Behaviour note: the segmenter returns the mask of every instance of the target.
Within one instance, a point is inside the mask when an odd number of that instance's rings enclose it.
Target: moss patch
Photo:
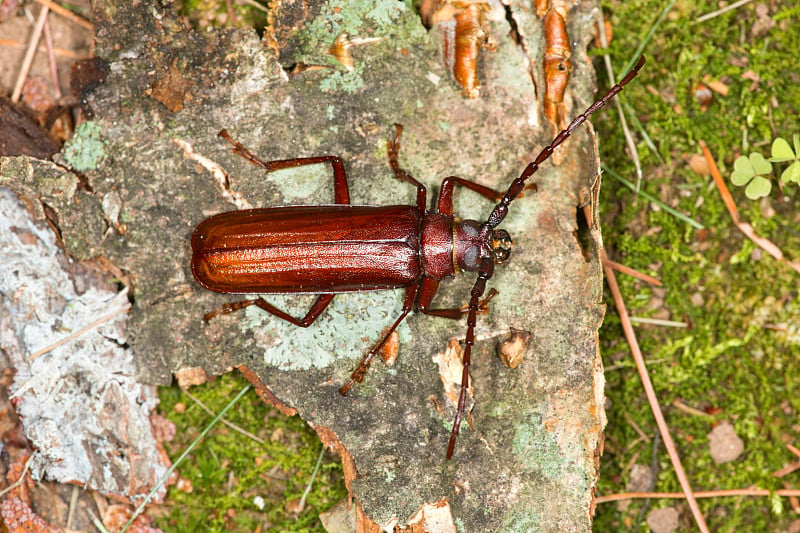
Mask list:
[[[764,16],[753,3],[704,22],[693,23],[700,15],[719,9],[716,2],[677,2],[647,47],[648,63],[638,78],[621,95],[652,139],[654,149],[639,141],[643,172],[642,190],[706,226],[709,232],[698,232],[611,180],[606,180],[601,194],[605,243],[612,258],[638,270],[655,275],[665,284],[663,291],[622,275],[617,276],[631,315],[685,321],[687,328],[637,326],[637,334],[663,410],[694,490],[745,488],[777,489],[794,480],[770,475],[797,458],[784,445],[799,443],[797,384],[800,379],[800,348],[793,333],[800,317],[797,273],[765,254],[735,228],[710,177],[697,174],[688,165],[689,157],[700,153],[697,140],[706,141],[726,179],[737,156],[757,150],[767,153],[775,136],[790,138],[796,129],[800,86],[794,67],[800,36],[790,28],[797,25],[798,12],[789,1],[771,3]],[[650,465],[656,427],[616,314],[610,311],[601,332],[609,403],[605,453],[601,460],[600,495],[625,492],[633,463]],[[742,218],[796,261],[800,244],[796,185],[780,186],[776,177],[770,195],[759,201],[748,200],[743,188],[731,187]],[[716,498],[698,502],[711,530],[785,531],[792,517],[788,501],[768,498]],[[667,2],[641,0],[630,2],[602,2],[615,30],[609,51],[620,69]],[[644,517],[651,508],[678,505],[690,525],[690,513],[682,501],[636,501],[624,508],[609,503],[597,506],[596,531],[645,531]],[[596,119],[603,163],[631,181],[636,181],[615,111]],[[707,433],[722,420],[730,421],[745,444],[745,453],[735,462],[717,465],[709,457]],[[656,492],[681,490],[662,445],[655,447]],[[720,82],[728,87],[727,97],[714,91],[710,105],[695,96],[698,83]],[[757,26],[757,21],[769,19],[776,23],[774,27]],[[639,427],[649,439],[640,439]]]
[[[187,493],[174,485],[169,488],[167,513],[158,520],[158,526],[165,531],[197,532],[250,531],[324,531],[317,516],[346,496],[340,461],[327,451],[301,511],[296,507],[311,478],[322,447],[319,439],[306,423],[297,417],[286,417],[264,403],[252,389],[226,416],[227,420],[261,439],[261,443],[222,424],[217,425],[178,468],[179,476],[190,484],[192,491]],[[176,387],[161,389],[161,412],[177,425],[177,437],[166,446],[173,460],[185,449],[213,417]],[[239,376],[228,374],[203,386],[192,388],[190,392],[215,412],[219,412],[247,382]]]

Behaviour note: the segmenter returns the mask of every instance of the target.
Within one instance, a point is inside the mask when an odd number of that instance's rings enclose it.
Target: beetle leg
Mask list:
[[[496,202],[500,201],[503,197],[503,193],[476,183],[465,179],[454,176],[448,176],[442,183],[437,202],[437,212],[449,216],[453,216],[453,191],[455,185],[461,185],[487,198]]]
[[[322,156],[270,161],[264,161],[251,152],[241,144],[233,139],[224,128],[218,135],[230,143],[233,147],[233,151],[244,158],[249,162],[264,169],[268,172],[288,168],[293,168],[301,166],[325,163],[330,163],[332,167],[334,176],[334,204],[350,204],[349,191],[345,169],[342,160],[336,156]]]
[[[464,315],[469,313],[469,309],[467,305],[457,308],[430,309],[429,307],[439,287],[439,280],[429,277],[424,277],[421,286],[419,298],[417,302],[417,309],[424,314],[446,318],[455,319],[459,319]],[[491,288],[486,297],[478,302],[478,313],[484,314],[489,312],[488,303],[492,298],[498,294],[498,290]]]
[[[373,358],[387,341],[391,335],[410,312],[413,306],[419,286],[415,284],[408,287],[406,293],[401,315],[396,320],[379,342],[375,344],[369,352],[364,356],[359,364],[352,373],[348,382],[343,386],[338,391],[345,396],[352,386],[363,381],[364,378]]]
[[[254,305],[272,315],[280,318],[300,327],[307,327],[312,324],[330,303],[335,295],[333,294],[322,294],[317,298],[308,312],[303,318],[298,319],[277,308],[261,297],[255,299],[236,302],[226,304],[219,308],[206,314],[203,319],[207,322],[216,316],[222,314],[226,314]]]
[[[425,186],[417,180],[406,171],[399,166],[398,155],[400,144],[400,137],[404,128],[399,124],[395,124],[395,134],[392,140],[387,141],[387,147],[389,163],[394,173],[395,178],[417,187],[417,206],[421,213],[425,213],[427,200]]]

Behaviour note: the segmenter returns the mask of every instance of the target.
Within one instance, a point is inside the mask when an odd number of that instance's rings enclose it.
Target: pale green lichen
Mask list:
[[[524,507],[526,508],[513,510],[506,514],[505,518],[501,527],[501,531],[506,532],[528,532],[539,531],[541,527],[541,517],[528,506]]]
[[[100,125],[93,121],[89,121],[81,124],[77,127],[73,136],[65,145],[63,155],[66,162],[77,171],[83,172],[95,169],[105,157],[105,146],[100,134],[101,129]]]
[[[311,197],[318,191],[327,191],[329,198],[321,200],[321,203],[333,203],[334,199],[333,192],[333,181],[331,165],[326,163],[315,165],[307,165],[299,167],[289,168],[273,171],[270,176],[270,182],[278,188],[286,204],[299,204]]]
[[[268,365],[288,370],[329,367],[339,358],[359,359],[380,337],[381,331],[392,323],[401,313],[402,291],[376,291],[363,293],[346,293],[337,295],[331,303],[309,328],[299,328],[279,318],[271,316],[253,305],[246,309],[246,320],[241,322],[243,331],[254,331],[256,339],[264,349],[264,360]],[[316,295],[265,295],[265,299],[294,316],[299,317],[305,315]],[[403,322],[398,329],[401,345],[404,339],[411,339],[410,328]]]
[[[349,40],[370,39],[364,46],[376,46],[386,42],[403,42],[407,45],[425,37],[425,32],[412,10],[404,3],[391,0],[331,0],[322,6],[321,13],[298,34],[299,46],[294,60],[310,64],[329,64],[333,69],[321,80],[320,87],[327,92],[341,91],[349,93],[357,92],[364,87],[364,67],[368,62],[369,52],[361,52],[353,70],[345,71],[329,51],[337,37],[346,35]]]

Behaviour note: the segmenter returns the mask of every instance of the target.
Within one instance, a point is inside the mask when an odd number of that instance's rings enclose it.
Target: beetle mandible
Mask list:
[[[356,383],[362,381],[374,356],[413,308],[427,315],[456,319],[467,313],[467,328],[464,342],[462,379],[459,400],[446,456],[451,459],[466,404],[471,350],[475,340],[474,331],[478,312],[487,312],[487,303],[497,292],[493,289],[482,299],[495,265],[508,259],[512,241],[507,231],[495,228],[505,219],[510,203],[523,191],[525,183],[586,118],[621,91],[637,74],[646,59],[642,56],[630,72],[553,139],[511,184],[505,194],[452,175],[442,182],[435,212],[426,210],[426,188],[398,165],[398,148],[402,128],[397,124],[394,139],[388,142],[389,162],[395,178],[417,187],[416,205],[367,206],[351,205],[344,165],[336,155],[263,162],[223,130],[219,133],[240,156],[268,171],[329,162],[334,170],[334,205],[288,206],[234,211],[211,216],[196,227],[192,237],[192,273],[199,284],[212,291],[227,293],[311,293],[320,295],[303,318],[295,318],[260,298],[230,303],[205,315],[205,320],[253,305],[299,327],[309,327],[331,302],[337,293],[406,288],[401,314],[385,334],[363,358],[340,391],[344,395]],[[430,306],[442,279],[460,271],[478,272],[466,309],[434,309]],[[453,214],[453,191],[457,184],[497,202],[486,221],[456,220]]]

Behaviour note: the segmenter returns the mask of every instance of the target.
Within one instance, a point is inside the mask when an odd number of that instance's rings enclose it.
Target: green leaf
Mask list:
[[[759,176],[755,176],[745,190],[745,195],[749,198],[754,200],[769,195],[771,188],[771,182],[766,178]]]
[[[800,161],[796,161],[793,163],[782,172],[781,178],[782,182],[786,183],[793,182],[800,184]]]
[[[741,186],[746,184],[754,177],[755,173],[752,165],[749,159],[745,156],[739,156],[734,163],[734,170],[731,176],[731,180],[734,185]]]
[[[769,174],[772,170],[771,162],[770,164],[761,153],[755,152],[751,153],[749,158],[754,170],[756,175],[764,175]]]
[[[793,136],[794,152],[796,156],[800,156],[800,134],[793,134]]]
[[[771,151],[772,155],[771,160],[773,162],[782,162],[794,160],[796,156],[786,140],[778,136],[773,142]]]

